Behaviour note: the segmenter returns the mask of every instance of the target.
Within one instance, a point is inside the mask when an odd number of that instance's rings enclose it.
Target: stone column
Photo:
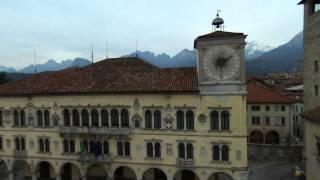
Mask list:
[[[187,159],[187,144],[185,142],[184,144],[185,155],[184,159]]]
[[[74,119],[73,115],[73,111],[71,109],[70,118],[70,126],[73,127],[73,117]]]
[[[32,180],[37,180],[37,177],[35,173],[33,172],[32,176]]]
[[[79,126],[82,127],[83,127],[82,122],[82,116],[81,109],[77,111],[79,111]]]
[[[222,145],[220,143],[219,148],[219,162],[222,162]]]
[[[56,180],[61,180],[61,176],[59,175],[57,175],[56,178]]]
[[[108,122],[109,120],[108,124],[109,122],[109,127],[113,127],[111,125],[111,111],[108,111]]]
[[[186,110],[184,110],[184,130],[187,130],[187,126],[186,115]]]
[[[89,111],[89,127],[92,127],[92,122],[91,111]]]
[[[100,109],[96,110],[98,111],[98,115],[99,127],[102,127],[102,123],[101,120],[102,122],[101,114],[101,110]]]
[[[121,110],[122,109],[118,110],[119,116],[118,123],[119,121],[119,126],[121,129]]]
[[[219,125],[218,123],[219,127],[218,125],[218,130],[221,130],[221,111],[218,111],[218,121]]]
[[[8,175],[9,175],[9,180],[14,180],[14,175],[12,171],[10,171]]]

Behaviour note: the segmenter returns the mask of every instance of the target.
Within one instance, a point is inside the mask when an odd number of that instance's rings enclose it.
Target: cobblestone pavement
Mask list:
[[[298,178],[293,176],[293,172],[292,169],[299,165],[297,164],[299,163],[281,162],[274,161],[268,162],[255,162],[249,161],[249,180],[298,180]]]

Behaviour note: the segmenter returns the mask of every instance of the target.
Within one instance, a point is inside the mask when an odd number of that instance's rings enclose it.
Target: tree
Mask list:
[[[5,72],[0,72],[0,85],[5,83],[9,81],[7,78],[7,76]]]

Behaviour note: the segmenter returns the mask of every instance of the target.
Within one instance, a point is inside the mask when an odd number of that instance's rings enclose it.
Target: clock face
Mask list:
[[[204,69],[209,78],[215,80],[227,80],[233,78],[235,74],[236,75],[239,70],[240,64],[240,59],[238,55],[234,49],[230,47],[222,45],[223,46],[217,46],[211,47],[205,50],[203,60]]]

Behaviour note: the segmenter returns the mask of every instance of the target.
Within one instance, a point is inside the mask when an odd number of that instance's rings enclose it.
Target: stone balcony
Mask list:
[[[111,161],[111,159],[109,155],[106,155],[102,154],[97,157],[93,154],[87,153],[83,153],[85,154],[78,153],[77,156],[77,160],[83,163],[85,162],[90,163],[95,163],[99,162],[106,163],[110,163]]]
[[[26,152],[28,151],[19,151],[15,150],[14,152],[13,150],[13,155],[15,158],[22,159],[27,158],[28,153]]]
[[[59,128],[60,134],[67,134],[71,135],[73,134],[78,135],[82,134],[89,135],[129,135],[131,131],[129,127],[109,127],[111,128],[107,127],[61,127]]]
[[[188,159],[178,158],[177,161],[177,165],[180,166],[186,166],[190,167],[194,165],[194,160],[192,159]]]

